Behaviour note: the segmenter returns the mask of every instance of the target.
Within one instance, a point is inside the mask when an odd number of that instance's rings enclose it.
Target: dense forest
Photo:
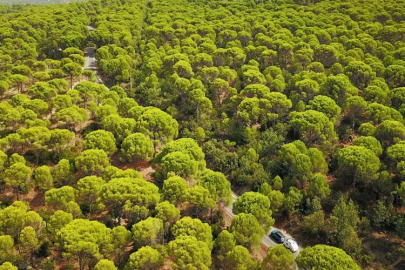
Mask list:
[[[0,270],[33,269],[127,270],[168,269],[280,270],[289,269],[405,269],[405,0],[248,0],[244,1],[184,0],[91,0],[54,5],[0,5]],[[293,254],[281,244],[269,244],[264,239],[275,227],[296,239],[301,250]]]
[[[36,5],[41,4],[39,5],[54,4],[64,4],[72,2],[86,1],[88,0],[0,0],[0,4],[8,4],[6,5],[15,4],[25,4]]]

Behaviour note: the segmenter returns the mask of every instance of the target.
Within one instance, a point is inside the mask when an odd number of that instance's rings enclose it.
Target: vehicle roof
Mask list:
[[[279,231],[278,231],[275,233],[281,237],[284,237],[284,235]]]
[[[286,240],[286,241],[294,245],[298,246],[297,242],[293,239],[290,239]]]

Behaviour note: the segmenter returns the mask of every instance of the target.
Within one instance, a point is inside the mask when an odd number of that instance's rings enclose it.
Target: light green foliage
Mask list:
[[[198,219],[194,219],[190,217],[185,217],[176,222],[176,224],[171,228],[172,233],[175,238],[179,238],[189,236],[195,237],[198,241],[205,242],[206,246],[212,249],[212,238],[211,227],[207,223],[203,223]]]
[[[222,173],[208,170],[203,173],[203,175],[198,179],[198,184],[204,187],[209,190],[211,196],[217,203],[222,202],[226,205],[230,204],[232,200],[230,183]]]
[[[239,196],[233,206],[233,211],[236,215],[240,213],[253,214],[257,219],[257,220],[262,226],[265,231],[269,230],[272,225],[274,224],[274,220],[271,216],[272,212],[270,209],[270,202],[269,198],[264,195],[260,193],[254,192],[246,192],[241,196]]]
[[[17,196],[17,201],[19,198],[19,194],[20,192],[27,193],[34,185],[34,183],[31,178],[32,173],[31,168],[30,168],[23,163],[19,162],[12,164],[8,169],[5,170],[5,181],[6,185],[12,187]]]
[[[180,202],[184,201],[186,199],[187,191],[189,187],[187,183],[183,178],[177,176],[173,176],[168,178],[168,179],[164,181],[162,190],[163,198],[164,199],[176,205]]]
[[[317,173],[313,175],[312,176],[309,182],[308,195],[312,197],[312,198],[316,196],[322,198],[327,198],[330,194],[331,190],[330,192],[329,184],[326,178],[323,174]]]
[[[176,208],[177,207],[167,201],[164,201],[156,205],[155,209],[157,213],[156,218],[163,220],[163,224],[164,226],[166,232],[170,226],[180,219],[180,210]]]
[[[132,233],[134,241],[135,247],[150,246],[154,246],[163,243],[164,232],[163,223],[161,219],[149,217],[147,219],[139,222],[133,225],[132,229]]]
[[[84,141],[83,142],[83,146],[85,150],[90,149],[98,149],[103,150],[110,156],[114,154],[117,150],[115,139],[113,134],[110,132],[102,130],[96,130],[98,131],[94,131],[87,134]]]
[[[161,265],[163,260],[162,256],[159,251],[148,246],[144,247],[142,247],[135,252],[131,254],[127,264],[125,268],[125,270],[141,270],[158,269],[160,265]]]
[[[257,220],[254,215],[250,214],[241,213],[233,217],[230,229],[230,232],[234,235],[236,243],[244,246],[250,249],[255,249],[260,245],[262,237],[264,236],[265,232],[262,227]]]
[[[52,237],[55,237],[57,232],[58,231],[73,220],[73,216],[71,213],[67,213],[61,210],[57,210],[50,218],[47,224],[47,230],[51,233]]]
[[[339,248],[323,245],[316,245],[316,246],[304,248],[300,253],[296,260],[297,264],[299,268],[308,269],[317,268],[315,269],[346,270],[357,270],[361,269],[353,260],[352,258]]]
[[[118,115],[114,114],[108,116],[103,118],[102,123],[102,125],[106,131],[112,132],[116,138],[118,142],[122,142],[122,140],[131,134],[132,134],[135,129],[136,125],[136,121],[134,119],[128,118],[123,118]]]
[[[204,158],[205,156],[202,150],[194,140],[189,138],[183,138],[166,144],[162,151],[154,158],[154,163],[161,163],[162,168],[162,172],[164,176],[169,172],[172,171],[180,176],[186,176],[193,177],[197,176],[205,169],[206,163]]]
[[[0,96],[4,95],[7,91],[9,89],[9,85],[6,81],[2,80],[0,80]]]
[[[372,151],[378,156],[379,156],[382,154],[383,150],[381,145],[379,141],[375,138],[371,136],[360,136],[353,141],[353,145],[358,146],[363,146],[368,149]]]
[[[89,176],[87,177],[81,178],[77,183],[77,196],[80,201],[88,203],[89,207],[89,211],[91,214],[92,210],[92,205],[97,201],[99,192],[100,192],[102,187],[105,183],[105,181],[100,177],[93,176]]]
[[[64,187],[51,189],[45,192],[45,205],[54,207],[54,208],[58,210],[62,210],[66,209],[68,203],[73,201],[74,203],[75,199],[75,190],[73,187],[69,186],[62,186]]]
[[[361,89],[364,89],[370,82],[370,81],[374,79],[376,74],[372,70],[370,66],[361,61],[351,61],[344,70],[345,74],[348,76],[351,81],[353,85]]]
[[[0,267],[0,270],[18,270],[18,268],[10,263],[11,262],[7,262],[3,263]]]
[[[226,264],[229,269],[254,269],[258,266],[258,262],[255,259],[251,258],[249,251],[244,247],[240,245],[237,245],[229,252],[227,254]]]
[[[211,258],[210,250],[205,242],[199,241],[194,237],[190,236],[177,238],[169,243],[167,249],[170,257],[172,261],[172,267],[175,269],[194,269],[209,270],[212,263]]]
[[[143,179],[143,176],[137,171],[133,169],[130,169],[122,170],[116,167],[110,165],[105,168],[105,169],[102,176],[103,179],[108,182],[109,181],[112,179],[117,178],[125,178],[127,177],[132,178],[136,178]]]
[[[296,131],[305,143],[309,146],[316,144],[323,146],[327,146],[328,144],[332,144],[336,139],[336,134],[334,130],[333,123],[329,120],[327,116],[320,112],[312,110],[308,110],[303,112],[294,112],[290,113],[291,120],[291,124],[292,128]]]
[[[69,128],[75,127],[75,125],[78,125],[83,123],[87,120],[89,116],[87,111],[85,109],[77,107],[78,106],[72,105],[74,106],[62,109],[56,113],[55,118],[57,120],[61,123],[65,125]]]
[[[112,244],[112,238],[111,229],[108,228],[103,224],[97,221],[90,221],[82,219],[75,219],[60,230],[56,236],[59,247],[65,249],[64,256],[67,257],[73,257],[78,260],[80,269],[84,269],[84,266],[87,261],[94,258],[102,258],[103,255],[108,256],[111,252],[113,247]]]
[[[81,74],[82,70],[81,65],[76,63],[68,63],[62,67],[62,69],[66,74],[70,76],[70,84],[71,90],[73,87],[73,78],[78,76]]]
[[[95,265],[94,270],[117,270],[117,269],[114,264],[114,262],[106,259],[102,259]]]
[[[326,81],[322,85],[321,83],[320,92],[321,94],[329,97],[336,101],[339,106],[342,106],[345,101],[348,97],[358,95],[358,89],[351,84],[348,77],[342,74],[338,74],[340,75],[332,76],[328,77]]]
[[[225,260],[228,253],[229,252],[233,250],[236,244],[235,242],[234,235],[228,231],[227,230],[223,230],[218,236],[215,241],[214,247],[214,251],[218,258],[223,264]]]
[[[291,215],[301,203],[303,198],[303,195],[301,191],[294,187],[290,187],[289,190],[288,194],[285,196],[284,205],[285,210],[287,211],[289,215]]]
[[[163,157],[161,161],[162,175],[166,177],[169,173],[173,173],[181,177],[189,177],[194,178],[198,173],[198,163],[191,157],[187,154],[179,151],[169,153]]]
[[[71,201],[67,203],[65,209],[67,213],[71,213],[72,214],[74,218],[80,218],[82,216],[82,212],[80,207],[79,204],[74,201]]]
[[[379,124],[385,120],[396,120],[402,122],[403,120],[403,116],[396,110],[387,106],[377,103],[370,103],[372,104],[368,104],[365,110],[364,114],[367,119],[371,121],[375,124]]]
[[[122,217],[123,210],[131,214],[136,214],[140,217],[147,217],[149,214],[149,209],[158,203],[160,199],[160,196],[158,192],[158,187],[153,184],[141,179],[133,178],[116,178],[103,185],[99,195],[99,202],[103,204],[109,211],[113,217]]]
[[[328,171],[328,164],[325,159],[324,154],[322,151],[316,148],[309,148],[308,150],[308,154],[307,154],[310,158],[312,165],[312,169],[313,173],[317,173],[318,172],[323,173],[327,173]]]
[[[32,253],[38,249],[39,247],[39,243],[35,230],[30,226],[26,226],[21,232],[20,237],[20,241],[22,249],[28,251],[26,252]]]
[[[395,138],[404,139],[405,139],[405,129],[404,125],[400,122],[391,120],[384,120],[378,127],[376,133],[376,138],[381,142],[384,144],[388,144],[393,141],[394,141]]]
[[[332,98],[326,96],[318,95],[313,98],[315,99],[310,100],[307,107],[311,110],[315,110],[324,113],[330,119],[336,119],[337,116],[341,114],[341,109]]]
[[[49,167],[45,165],[46,166],[37,167],[34,171],[34,177],[38,187],[42,190],[45,191],[53,188],[53,180],[50,169]]]
[[[376,132],[377,128],[371,123],[362,123],[359,128],[357,132],[363,136],[373,136]]]
[[[0,170],[1,172],[4,168],[4,166],[8,158],[8,157],[4,152],[0,150]]]
[[[61,186],[70,183],[73,177],[73,167],[67,159],[61,159],[57,165],[57,166],[53,168],[52,173],[53,178],[55,182],[59,184],[59,186]]]
[[[118,260],[118,265],[120,261],[121,263],[121,257],[123,256],[123,252],[125,252],[125,249],[130,242],[131,240],[131,232],[126,229],[125,227],[121,226],[117,226],[112,229],[112,234],[113,242],[112,242],[114,249],[114,253]]]
[[[269,94],[270,94],[270,90],[267,86],[260,84],[250,84],[241,91],[240,95],[250,98],[254,97],[261,98]]]
[[[273,214],[275,214],[282,211],[283,210],[282,208],[285,198],[284,194],[278,190],[273,190],[271,186],[267,183],[263,183],[260,187],[258,191],[260,193],[268,197],[270,201],[270,208]]]
[[[265,270],[287,270],[291,269],[294,265],[294,258],[292,252],[287,249],[281,245],[278,245],[274,247],[269,247],[268,252],[262,263],[262,269]]]
[[[264,98],[260,99],[254,97],[252,98],[245,98],[238,106],[237,111],[237,115],[241,122],[245,124],[246,126],[250,126],[261,123],[262,124],[277,119],[278,115],[270,113],[271,111],[272,105],[270,101]]]
[[[203,216],[209,211],[207,210],[211,210],[216,207],[215,201],[213,200],[209,190],[201,186],[195,185],[197,186],[192,187],[187,190],[186,199],[187,200],[185,204],[186,208],[191,211],[191,214],[196,216],[199,217]]]
[[[138,106],[138,104],[134,99],[126,97],[121,99],[120,100],[117,106],[118,113],[123,117],[128,117],[129,115],[128,113],[131,108]]]
[[[92,174],[101,175],[105,167],[109,165],[109,160],[107,155],[105,151],[104,150],[94,149],[90,149],[82,152],[75,160],[75,164],[78,170],[82,172],[86,175]]]
[[[305,79],[299,81],[295,83],[295,87],[296,91],[292,92],[291,95],[292,100],[296,101],[301,100],[305,103],[309,102],[308,101],[313,99],[315,95],[319,94],[319,85],[317,81],[310,79]]]
[[[125,138],[122,143],[121,148],[121,152],[126,156],[128,160],[130,160],[134,158],[142,158],[148,160],[150,160],[153,156],[155,152],[154,145],[153,147],[153,142],[147,137],[141,133],[134,133]]]
[[[173,139],[177,138],[178,134],[178,125],[177,121],[168,114],[156,108],[145,110],[138,120],[138,130],[148,136],[152,138],[156,142],[160,142],[158,143],[164,144],[173,140]]]
[[[5,235],[9,235],[13,237],[17,237],[20,233],[23,228],[27,226],[33,227],[38,233],[42,231],[45,227],[45,223],[41,217],[34,211],[30,211],[25,203],[20,201],[15,201],[13,204],[5,208],[0,211],[0,232]]]
[[[53,270],[52,258],[43,260],[40,267],[41,256],[63,258],[57,265],[73,269],[122,268],[127,264],[127,269],[262,269],[247,253],[258,246],[261,238],[275,217],[285,215],[289,222],[303,232],[302,237],[339,247],[352,256],[365,268],[395,267],[402,250],[394,245],[381,256],[376,240],[368,239],[363,253],[361,238],[381,229],[389,229],[391,238],[401,237],[405,227],[403,215],[405,167],[405,103],[405,61],[403,0],[367,1],[269,0],[229,1],[131,0],[127,1],[90,1],[60,5],[0,5],[0,184],[17,193],[28,192],[23,198],[27,203],[8,201],[6,194],[1,194],[0,235],[9,235],[17,244],[4,240],[12,252],[18,246],[21,256],[5,253],[5,260],[24,268],[30,258],[32,267]],[[213,238],[219,235],[214,250],[191,231],[175,238],[171,229],[183,217],[189,216],[211,224]],[[82,232],[67,246],[56,236],[82,215],[82,209],[92,219],[103,221],[111,230],[92,231],[86,222]],[[139,225],[139,240],[147,242],[155,223],[161,236],[154,249],[146,247],[135,252],[129,263],[124,261],[132,244],[131,233],[120,224],[127,226]],[[322,265],[306,265],[301,269],[350,269],[350,262],[338,266],[333,255],[318,260],[324,253],[316,252],[316,261]],[[234,190],[244,193],[233,206],[236,214],[228,233],[222,207],[231,202],[231,183]],[[22,248],[21,231],[33,229],[42,248],[31,255],[30,245]],[[276,264],[262,268],[282,269],[290,266],[284,259],[288,251],[271,255]],[[343,188],[353,203],[337,201],[333,192]],[[373,212],[369,222],[362,211],[356,214],[356,204]],[[98,240],[95,235],[110,235],[111,241]],[[45,206],[41,207],[41,196],[37,191],[45,191]],[[94,50],[96,66],[88,62]],[[47,234],[43,235],[45,224],[41,217],[47,221]],[[260,191],[247,199],[250,191]],[[146,182],[138,169],[148,176]],[[44,0],[25,1],[34,4]],[[29,211],[29,204],[38,212]],[[135,243],[135,250],[143,244]]]
[[[56,130],[51,130],[50,133],[51,136],[49,141],[48,146],[57,156],[61,155],[75,136],[75,133],[66,129],[54,129]]]
[[[16,252],[14,248],[14,242],[13,238],[9,235],[1,235],[0,238],[0,262],[11,261],[13,260],[15,255],[16,255]]]
[[[363,146],[352,146],[346,148],[340,149],[338,155],[338,163],[339,169],[346,179],[347,183],[351,183],[355,185],[357,181],[366,182],[372,179],[374,175],[380,167],[380,161],[374,153],[374,152],[368,149]]]
[[[302,141],[295,141],[288,144],[284,144],[279,151],[279,157],[278,161],[280,165],[285,169],[285,175],[283,175],[283,178],[296,185],[301,184],[302,187],[309,179],[313,172],[321,171],[325,171],[326,163],[321,152],[312,148],[309,152],[305,145]]]

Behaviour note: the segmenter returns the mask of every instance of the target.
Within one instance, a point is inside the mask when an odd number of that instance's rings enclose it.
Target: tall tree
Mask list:
[[[198,240],[192,236],[182,236],[184,237],[179,237],[169,243],[167,248],[169,257],[170,257],[172,262],[172,266],[176,269],[195,269],[208,270],[212,263],[211,258],[210,250],[206,243]]]
[[[34,183],[31,178],[32,173],[31,168],[30,168],[23,163],[19,162],[12,164],[8,169],[5,170],[5,181],[6,185],[7,185],[13,188],[13,189],[16,194],[17,200],[19,200],[19,196],[20,192],[27,193],[34,185]]]
[[[242,213],[235,216],[232,220],[230,231],[234,236],[237,243],[246,247],[250,249],[255,249],[260,245],[262,237],[264,236],[265,232],[262,227],[258,222],[254,215]]]
[[[260,193],[254,192],[246,192],[241,196],[239,196],[233,206],[233,212],[236,214],[242,213],[251,214],[255,216],[257,220],[262,226],[265,231],[268,231],[273,224],[274,224],[274,220],[271,216],[272,213],[270,209],[270,202],[269,198],[264,195]]]
[[[274,247],[269,247],[268,252],[262,263],[262,269],[265,270],[288,270],[293,268],[294,266],[294,258],[292,253],[287,249],[280,245],[278,245]]]
[[[161,265],[163,263],[163,259],[161,253],[157,250],[149,246],[144,246],[146,247],[142,247],[135,252],[131,254],[129,259],[125,268],[125,270],[141,270],[158,269]]]

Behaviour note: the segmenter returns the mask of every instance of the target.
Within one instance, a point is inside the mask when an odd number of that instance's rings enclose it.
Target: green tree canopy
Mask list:
[[[189,187],[186,181],[182,178],[178,176],[173,176],[168,178],[168,179],[164,181],[162,190],[163,198],[168,201],[176,205],[180,202],[184,201],[185,200],[187,195],[187,191]]]
[[[75,164],[78,169],[86,175],[92,174],[101,175],[101,174],[105,168],[105,167],[109,165],[109,160],[107,155],[105,151],[104,150],[96,149],[90,149],[82,152],[75,160]]]
[[[230,183],[222,173],[208,170],[203,173],[203,174],[198,180],[198,184],[208,189],[213,199],[217,202],[222,202],[229,206],[232,200]]]
[[[312,268],[321,269],[327,269],[336,270],[340,269],[355,270],[361,269],[353,260],[353,259],[342,250],[338,248],[330,246],[322,245],[316,245],[316,246],[304,248],[300,253],[296,260],[297,264],[299,268],[308,269],[314,269]]]
[[[233,212],[236,214],[242,213],[251,214],[255,216],[257,220],[262,226],[265,231],[268,231],[273,224],[274,224],[274,220],[271,216],[272,213],[270,209],[270,202],[269,198],[264,195],[260,193],[254,192],[245,192],[243,195],[239,196],[233,206]]]
[[[293,254],[289,250],[284,247],[280,245],[278,245],[274,247],[269,247],[268,252],[262,263],[262,269],[265,270],[287,270],[291,269],[294,265],[294,259]]]
[[[86,176],[88,177],[81,178],[77,183],[77,196],[79,201],[87,203],[89,206],[89,213],[92,213],[92,206],[97,200],[102,187],[105,183],[105,182],[101,177],[93,176]]]
[[[125,138],[121,146],[121,150],[124,155],[130,160],[134,158],[142,158],[148,160],[149,160],[154,156],[155,150],[153,146],[153,142],[146,136],[141,133],[134,133]]]
[[[334,129],[333,124],[326,115],[320,112],[312,110],[308,110],[303,112],[294,112],[290,113],[291,121],[290,123],[292,128],[296,131],[305,143],[309,146],[316,144],[324,146],[329,144],[333,144],[337,138]]]
[[[183,236],[177,238],[169,243],[167,248],[168,254],[172,261],[172,266],[176,269],[194,269],[208,270],[212,263],[211,258],[210,250],[206,243],[198,240],[192,236]]]
[[[112,250],[112,238],[111,229],[108,228],[103,224],[97,221],[92,221],[81,219],[75,219],[58,231],[56,236],[58,244],[65,251],[64,256],[77,258],[80,270],[83,270],[85,265],[90,259],[96,258],[102,258],[102,256],[108,256]]]
[[[184,217],[176,222],[176,223],[171,230],[174,237],[190,236],[194,237],[199,241],[206,243],[207,247],[212,248],[212,238],[211,227],[206,223],[200,222],[202,221],[198,219],[194,219],[190,217]]]
[[[375,155],[373,151],[368,149],[363,146],[351,146],[346,148],[340,149],[338,155],[338,163],[339,169],[347,183],[351,183],[354,185],[358,182],[366,182],[372,179],[375,173],[379,170],[380,166],[380,162],[379,158]]]
[[[114,154],[117,150],[115,139],[113,134],[110,132],[103,130],[96,130],[98,131],[93,131],[87,134],[84,141],[83,142],[83,147],[85,150],[92,149],[98,149],[103,150],[110,156]]]
[[[157,218],[148,217],[148,218],[137,223],[133,225],[132,230],[132,234],[134,241],[136,247],[149,246],[154,246],[163,243],[164,232],[163,221]]]
[[[94,270],[117,270],[117,269],[114,264],[114,262],[106,259],[102,259],[95,265]]]
[[[13,188],[14,192],[16,193],[17,199],[18,201],[20,192],[27,193],[34,185],[34,183],[31,178],[32,173],[31,168],[30,168],[23,163],[19,162],[12,164],[8,169],[6,169],[4,173],[5,175],[5,184]]]
[[[102,186],[99,196],[99,202],[103,204],[109,211],[113,217],[121,218],[124,211],[130,214],[136,214],[140,217],[147,217],[149,214],[149,209],[154,206],[159,202],[160,198],[158,191],[158,187],[153,184],[142,179],[134,178],[115,178]]]
[[[163,262],[163,258],[159,251],[149,246],[144,246],[146,247],[142,247],[135,252],[131,254],[127,264],[125,268],[125,270],[141,270],[158,269],[162,263]]]
[[[262,227],[257,220],[254,215],[250,214],[241,213],[233,217],[230,229],[230,232],[234,235],[236,243],[237,243],[251,249],[257,248],[260,245],[262,237],[264,236],[265,232]]]

